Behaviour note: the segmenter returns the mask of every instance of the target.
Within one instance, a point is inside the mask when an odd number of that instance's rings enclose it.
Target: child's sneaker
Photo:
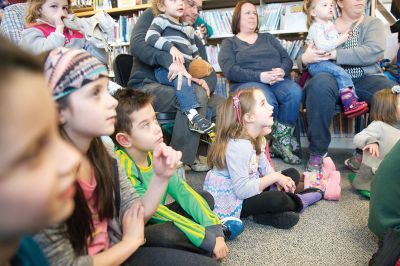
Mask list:
[[[320,155],[314,154],[310,154],[310,157],[307,164],[306,168],[306,172],[321,172],[322,170],[323,158],[328,154]]]
[[[352,118],[361,115],[369,111],[368,105],[365,101],[361,101],[359,102],[356,96],[351,88],[344,88],[340,93],[340,98],[344,109],[344,113],[348,118]]]
[[[260,224],[273,226],[273,227],[281,229],[289,229],[291,228],[298,223],[299,219],[299,214],[295,212],[291,211],[286,211],[288,212],[276,213],[270,213],[254,215],[252,220],[256,223]]]
[[[227,217],[220,220],[223,227],[223,231],[225,236],[225,239],[229,240],[233,240],[239,236],[244,230],[244,226],[241,220],[235,217]]]
[[[353,172],[357,173],[359,169],[362,161],[362,153],[355,151],[352,157],[346,159],[344,163],[346,167],[347,168]]]
[[[197,133],[203,134],[207,134],[211,132],[215,126],[216,125],[198,114],[197,114],[191,119],[193,120],[189,120],[189,129],[192,131],[199,132]]]

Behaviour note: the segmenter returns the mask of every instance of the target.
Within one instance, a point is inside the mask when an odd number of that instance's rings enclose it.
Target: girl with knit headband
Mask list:
[[[42,248],[50,263],[56,265],[119,265],[126,261],[139,247],[145,243],[144,232],[144,225],[155,211],[158,206],[169,179],[181,157],[181,153],[176,151],[162,143],[155,148],[154,155],[154,166],[157,170],[149,189],[140,200],[137,196],[123,170],[107,152],[99,136],[109,135],[113,133],[116,113],[117,102],[107,91],[108,79],[106,67],[94,57],[82,50],[71,50],[64,48],[58,48],[50,52],[45,64],[45,74],[59,110],[59,128],[63,137],[71,142],[82,154],[84,158],[77,171],[77,177],[75,201],[75,209],[71,217],[63,224],[55,225],[40,232],[34,237]],[[144,257],[149,260],[155,251],[151,250],[144,256],[145,251],[140,252],[131,260],[139,260]],[[175,254],[174,259],[179,256]]]

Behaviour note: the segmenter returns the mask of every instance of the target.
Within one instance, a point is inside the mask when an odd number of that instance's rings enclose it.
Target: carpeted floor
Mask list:
[[[330,150],[330,154],[333,158],[337,168],[342,173],[342,199],[337,202],[323,200],[305,210],[301,215],[299,223],[293,228],[289,230],[279,230],[272,227],[255,224],[251,219],[244,219],[245,230],[236,240],[228,242],[230,252],[227,258],[223,260],[222,265],[299,265],[303,266],[314,265],[367,265],[370,258],[377,248],[377,238],[371,233],[367,227],[368,212],[369,202],[358,195],[351,189],[347,176],[349,172],[344,168],[343,160],[351,154],[351,150]],[[191,185],[197,189],[201,188],[206,173],[197,173],[187,170],[186,177]],[[278,159],[274,159],[275,169],[280,170],[290,167]],[[295,167],[302,172],[304,166]]]

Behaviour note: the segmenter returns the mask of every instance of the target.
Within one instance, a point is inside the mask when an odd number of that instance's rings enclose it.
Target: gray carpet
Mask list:
[[[367,227],[369,201],[358,196],[351,188],[347,176],[349,172],[344,168],[343,160],[351,154],[351,150],[331,150],[330,154],[342,175],[342,199],[338,202],[323,200],[305,210],[301,215],[299,223],[293,228],[289,230],[280,230],[272,227],[255,224],[251,219],[244,219],[245,230],[236,240],[228,242],[230,251],[228,257],[224,259],[221,265],[348,265],[366,265],[377,247],[377,240]],[[206,173],[197,173],[187,170],[186,177],[191,185],[197,189],[201,188]],[[282,170],[291,166],[278,159],[273,159],[276,170]],[[302,172],[304,166],[295,167]]]

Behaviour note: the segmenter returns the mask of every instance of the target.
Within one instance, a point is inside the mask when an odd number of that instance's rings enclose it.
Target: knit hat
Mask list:
[[[106,66],[93,56],[84,50],[70,49],[60,47],[51,51],[48,56],[45,63],[45,76],[48,82],[53,95],[53,99],[57,100],[68,95],[74,91],[97,79],[102,76],[104,77],[108,77],[108,72]]]

